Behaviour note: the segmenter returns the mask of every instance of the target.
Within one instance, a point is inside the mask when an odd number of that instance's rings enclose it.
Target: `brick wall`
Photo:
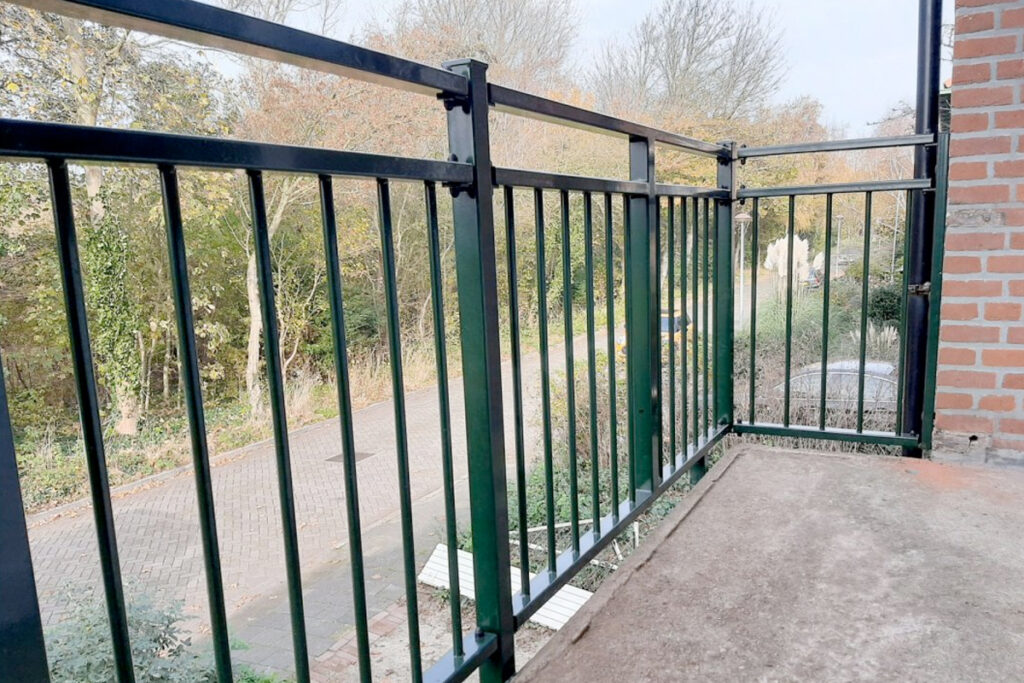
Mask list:
[[[1024,462],[1024,0],[956,0],[956,33],[953,68],[950,181],[936,404],[937,446],[992,458],[1009,458]]]

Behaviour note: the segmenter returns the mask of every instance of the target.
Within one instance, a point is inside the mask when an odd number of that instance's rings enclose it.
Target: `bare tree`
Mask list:
[[[609,44],[599,56],[590,74],[590,83],[600,106],[612,111],[640,105],[656,114],[673,114],[723,120],[749,115],[779,86],[784,70],[781,34],[768,10],[739,5],[732,0],[663,0],[630,33],[625,42]]]

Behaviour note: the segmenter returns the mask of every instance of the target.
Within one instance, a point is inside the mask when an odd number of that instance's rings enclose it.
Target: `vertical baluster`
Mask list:
[[[756,388],[756,338],[757,308],[757,285],[759,265],[759,199],[755,197],[752,201],[751,253],[750,336],[749,394],[749,423],[754,424],[756,420],[755,406]]]
[[[872,192],[865,192],[865,212],[862,279],[860,332],[858,379],[857,402],[856,431],[861,434],[864,424],[864,399],[867,331],[870,278],[871,215],[872,209]]]
[[[190,438],[198,507],[215,660],[218,679],[223,683],[232,681],[230,650],[224,600],[222,577],[203,403],[185,244],[176,170],[170,166],[160,166],[160,176],[170,270],[178,334],[184,399],[190,427]]]
[[[636,501],[636,496],[635,439],[636,421],[632,363],[629,362],[630,348],[637,342],[632,335],[634,326],[632,322],[635,312],[630,296],[628,283],[632,280],[633,262],[631,240],[631,222],[630,199],[628,195],[623,195],[623,216],[624,238],[623,247],[624,293],[624,327],[626,372],[627,402],[626,416],[627,420],[627,499],[632,507]]]
[[[826,197],[826,219],[824,261],[825,259],[823,291],[822,332],[822,352],[820,370],[820,382],[819,429],[824,430],[826,423],[826,410],[828,353],[830,314],[831,256],[832,248],[833,194],[829,193]]]
[[[688,415],[688,339],[690,323],[692,318],[687,312],[687,294],[688,290],[687,267],[687,198],[680,198],[680,306],[682,319],[681,323],[682,331],[680,345],[681,373],[680,389],[681,409],[681,425],[682,461],[685,462],[688,457],[689,434]]]
[[[68,170],[64,160],[52,160],[47,163],[59,261],[79,409],[90,487],[90,496],[93,510],[117,679],[122,682],[134,681],[134,675],[115,530],[102,432],[102,425],[89,334]]]
[[[909,273],[908,265],[910,256],[909,249],[910,245],[911,211],[912,191],[907,191],[905,195],[906,199],[905,212],[904,242],[901,282],[901,298],[899,332],[898,379],[895,412],[895,433],[899,435],[903,434],[903,411],[906,367],[905,359],[907,336],[907,320]]]
[[[702,300],[703,310],[703,411],[702,434],[705,441],[709,438],[711,419],[711,409],[709,392],[710,386],[709,378],[710,374],[710,339],[711,331],[709,306],[710,302],[710,293],[709,289],[710,277],[710,249],[711,245],[710,232],[710,203],[708,198],[704,198],[702,207],[703,215],[703,260],[702,265],[703,283],[703,296]]]
[[[611,510],[613,522],[617,522],[619,513],[619,478],[616,389],[617,385],[614,302],[615,298],[613,206],[610,192],[604,194],[605,230],[605,246],[607,338],[609,395],[609,428],[611,480]]]
[[[287,581],[291,614],[291,626],[297,679],[308,682],[310,676],[305,626],[298,543],[286,413],[283,375],[281,367],[277,317],[272,276],[272,266],[262,172],[249,170],[248,175],[259,291],[264,335],[265,359],[267,370],[277,465],[278,485],[282,519]]]
[[[699,425],[700,421],[699,382],[701,371],[699,352],[699,340],[702,334],[703,327],[699,302],[699,268],[700,238],[699,219],[700,215],[699,206],[699,199],[694,197],[693,204],[692,266],[692,304],[694,324],[694,332],[692,342],[693,368],[692,381],[692,400],[693,404],[692,417],[694,448],[695,454],[701,443]]]
[[[571,258],[569,202],[568,192],[563,189],[560,193],[562,236],[564,349],[566,363],[566,397],[568,418],[567,427],[568,436],[567,440],[570,482],[570,528],[572,549],[575,554],[579,553],[578,468],[575,390],[574,341],[572,313],[573,301],[573,292]]]
[[[436,187],[432,181],[424,184],[430,266],[432,311],[434,322],[434,338],[442,447],[443,492],[445,504],[446,538],[450,593],[449,600],[451,613],[453,650],[456,657],[463,655],[461,608],[461,596],[458,566],[458,541],[453,470],[445,322],[440,255],[441,251],[437,208]],[[521,573],[525,576],[529,575],[528,566]]]
[[[546,266],[543,191],[537,187],[534,193],[536,240],[536,271],[538,298],[538,317],[541,377],[542,421],[543,429],[547,547],[548,571],[554,573],[556,566],[554,488],[551,421],[550,377],[547,308],[547,271]]]
[[[668,283],[667,302],[669,321],[668,358],[669,364],[669,463],[670,469],[674,469],[676,462],[677,437],[676,422],[675,348],[676,344],[675,285],[675,204],[674,198],[668,197],[667,216]]]
[[[519,532],[519,549],[521,592],[525,600],[529,600],[530,590],[530,569],[527,531],[528,525],[526,508],[527,504],[527,486],[525,454],[520,321],[521,312],[519,307],[517,255],[514,207],[514,195],[512,186],[505,186],[504,197],[509,304],[510,341],[513,384],[514,423],[517,493],[517,517]]]
[[[788,206],[787,239],[787,268],[786,291],[785,324],[785,356],[784,367],[785,371],[783,420],[783,424],[788,427],[790,423],[791,385],[792,328],[793,290],[793,274],[795,227],[795,197],[790,194]]]
[[[396,439],[396,447],[406,605],[411,668],[413,680],[422,680],[422,664],[420,651],[416,569],[409,466],[404,387],[401,350],[401,337],[389,182],[385,179],[377,179],[378,203],[386,304],[388,321],[389,358],[391,371]]]
[[[588,191],[583,194],[584,210],[584,236],[587,306],[586,313],[587,335],[589,414],[590,420],[589,427],[590,431],[591,509],[592,530],[595,540],[600,534],[600,493],[598,443],[598,414],[596,364],[595,288],[594,277],[592,198]]]
[[[364,565],[359,503],[357,463],[353,429],[353,411],[351,399],[342,286],[337,241],[337,232],[332,179],[322,174],[319,179],[322,221],[331,322],[333,352],[336,372],[343,465],[348,539],[353,591],[353,608],[360,679],[365,682],[371,681],[371,673]]]

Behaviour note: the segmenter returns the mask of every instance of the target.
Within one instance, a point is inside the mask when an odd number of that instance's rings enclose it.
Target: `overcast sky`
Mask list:
[[[786,101],[806,94],[818,99],[825,107],[825,124],[842,128],[849,137],[870,135],[872,123],[880,119],[900,100],[914,102],[916,63],[917,0],[750,0],[754,5],[771,8],[782,31],[788,69],[776,101]],[[580,0],[582,20],[574,52],[577,63],[584,68],[606,42],[621,36],[661,0]],[[371,18],[383,19],[398,0],[349,0],[345,24],[353,31]],[[945,0],[944,23],[952,23],[953,0]]]

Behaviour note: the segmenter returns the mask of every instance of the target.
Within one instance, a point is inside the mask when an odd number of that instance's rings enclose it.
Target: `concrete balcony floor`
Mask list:
[[[517,681],[843,680],[986,681],[1024,681],[1024,471],[988,469],[897,458],[831,455],[747,447],[728,454],[646,542],[522,671]]]

